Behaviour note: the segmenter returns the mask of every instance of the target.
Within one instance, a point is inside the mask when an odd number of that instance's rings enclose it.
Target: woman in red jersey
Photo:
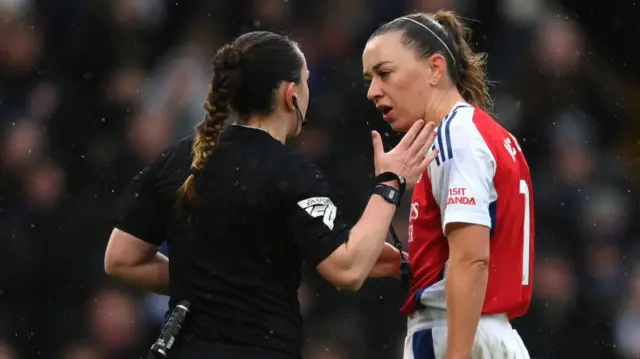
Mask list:
[[[409,255],[414,278],[411,284],[411,293],[402,311],[408,318],[408,331],[405,343],[404,359],[444,358],[449,359],[505,358],[522,359],[530,357],[519,335],[512,328],[509,321],[526,313],[530,302],[534,236],[533,195],[528,165],[515,138],[485,112],[490,105],[485,72],[485,54],[474,53],[468,43],[470,31],[453,12],[444,11],[433,14],[414,14],[398,18],[381,26],[369,39],[363,53],[364,76],[370,83],[367,95],[395,131],[405,132],[418,118],[437,123],[437,141],[431,149],[440,151],[436,160],[430,164],[415,187],[411,207],[409,229]],[[393,274],[393,267],[388,265],[389,258],[399,254],[385,248],[374,271],[376,276]]]

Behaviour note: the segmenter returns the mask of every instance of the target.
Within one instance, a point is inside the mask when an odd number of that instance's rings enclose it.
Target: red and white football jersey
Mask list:
[[[409,233],[409,255],[414,277],[411,288],[411,294],[402,310],[403,314],[408,315],[420,308],[436,308],[446,310],[445,289],[445,272],[449,251],[445,230],[446,224],[458,222],[482,225],[491,228],[489,273],[487,289],[482,314],[506,313],[511,319],[524,315],[528,309],[531,300],[534,238],[534,211],[532,186],[529,167],[516,139],[486,113],[465,103],[458,103],[437,128],[437,138],[432,150],[439,149],[439,155],[424,173],[414,188],[410,212]]]

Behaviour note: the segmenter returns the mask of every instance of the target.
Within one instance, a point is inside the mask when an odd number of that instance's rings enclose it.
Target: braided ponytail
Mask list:
[[[196,135],[193,147],[193,157],[190,174],[178,191],[178,207],[183,208],[194,203],[197,198],[195,187],[196,176],[204,167],[208,159],[218,144],[224,129],[224,122],[229,116],[229,104],[234,91],[238,85],[238,80],[242,58],[242,54],[233,45],[226,45],[219,49],[213,59],[213,80],[204,105],[206,112],[204,119],[196,125]]]
[[[458,63],[456,87],[464,99],[471,104],[483,110],[490,110],[492,106],[492,100],[489,94],[488,83],[487,77],[485,71],[487,53],[475,53],[469,45],[471,34],[471,29],[464,25],[457,15],[451,11],[439,11],[433,15],[433,19],[444,27],[456,46],[458,54]]]

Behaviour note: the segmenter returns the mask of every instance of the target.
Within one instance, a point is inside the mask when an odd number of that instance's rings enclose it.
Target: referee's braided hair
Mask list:
[[[206,113],[204,119],[196,125],[196,133],[193,148],[193,158],[191,166],[191,173],[179,190],[177,205],[181,209],[197,200],[195,185],[197,175],[205,166],[208,159],[218,144],[225,127],[226,120],[233,114],[236,122],[244,123],[250,116],[268,114],[275,109],[274,97],[277,89],[283,81],[300,83],[304,60],[297,44],[286,36],[267,31],[255,31],[241,35],[231,43],[221,47],[213,57],[213,79],[204,106]]]
[[[489,93],[487,76],[485,72],[486,60],[486,53],[476,53],[470,46],[471,31],[453,11],[439,11],[433,14],[416,13],[398,18],[381,26],[372,34],[370,38],[393,31],[402,31],[402,38],[403,44],[414,50],[416,54],[422,58],[427,58],[436,53],[442,54],[447,61],[447,72],[465,101],[483,110],[490,110],[492,106],[492,101]]]

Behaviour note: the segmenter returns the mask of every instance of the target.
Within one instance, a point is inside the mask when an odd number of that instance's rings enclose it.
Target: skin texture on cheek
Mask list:
[[[424,112],[424,102],[426,99],[424,88],[426,85],[424,77],[420,72],[415,69],[408,69],[398,78],[395,97],[397,100],[397,118],[393,126],[396,131],[404,132],[408,130],[414,122],[420,119]]]

